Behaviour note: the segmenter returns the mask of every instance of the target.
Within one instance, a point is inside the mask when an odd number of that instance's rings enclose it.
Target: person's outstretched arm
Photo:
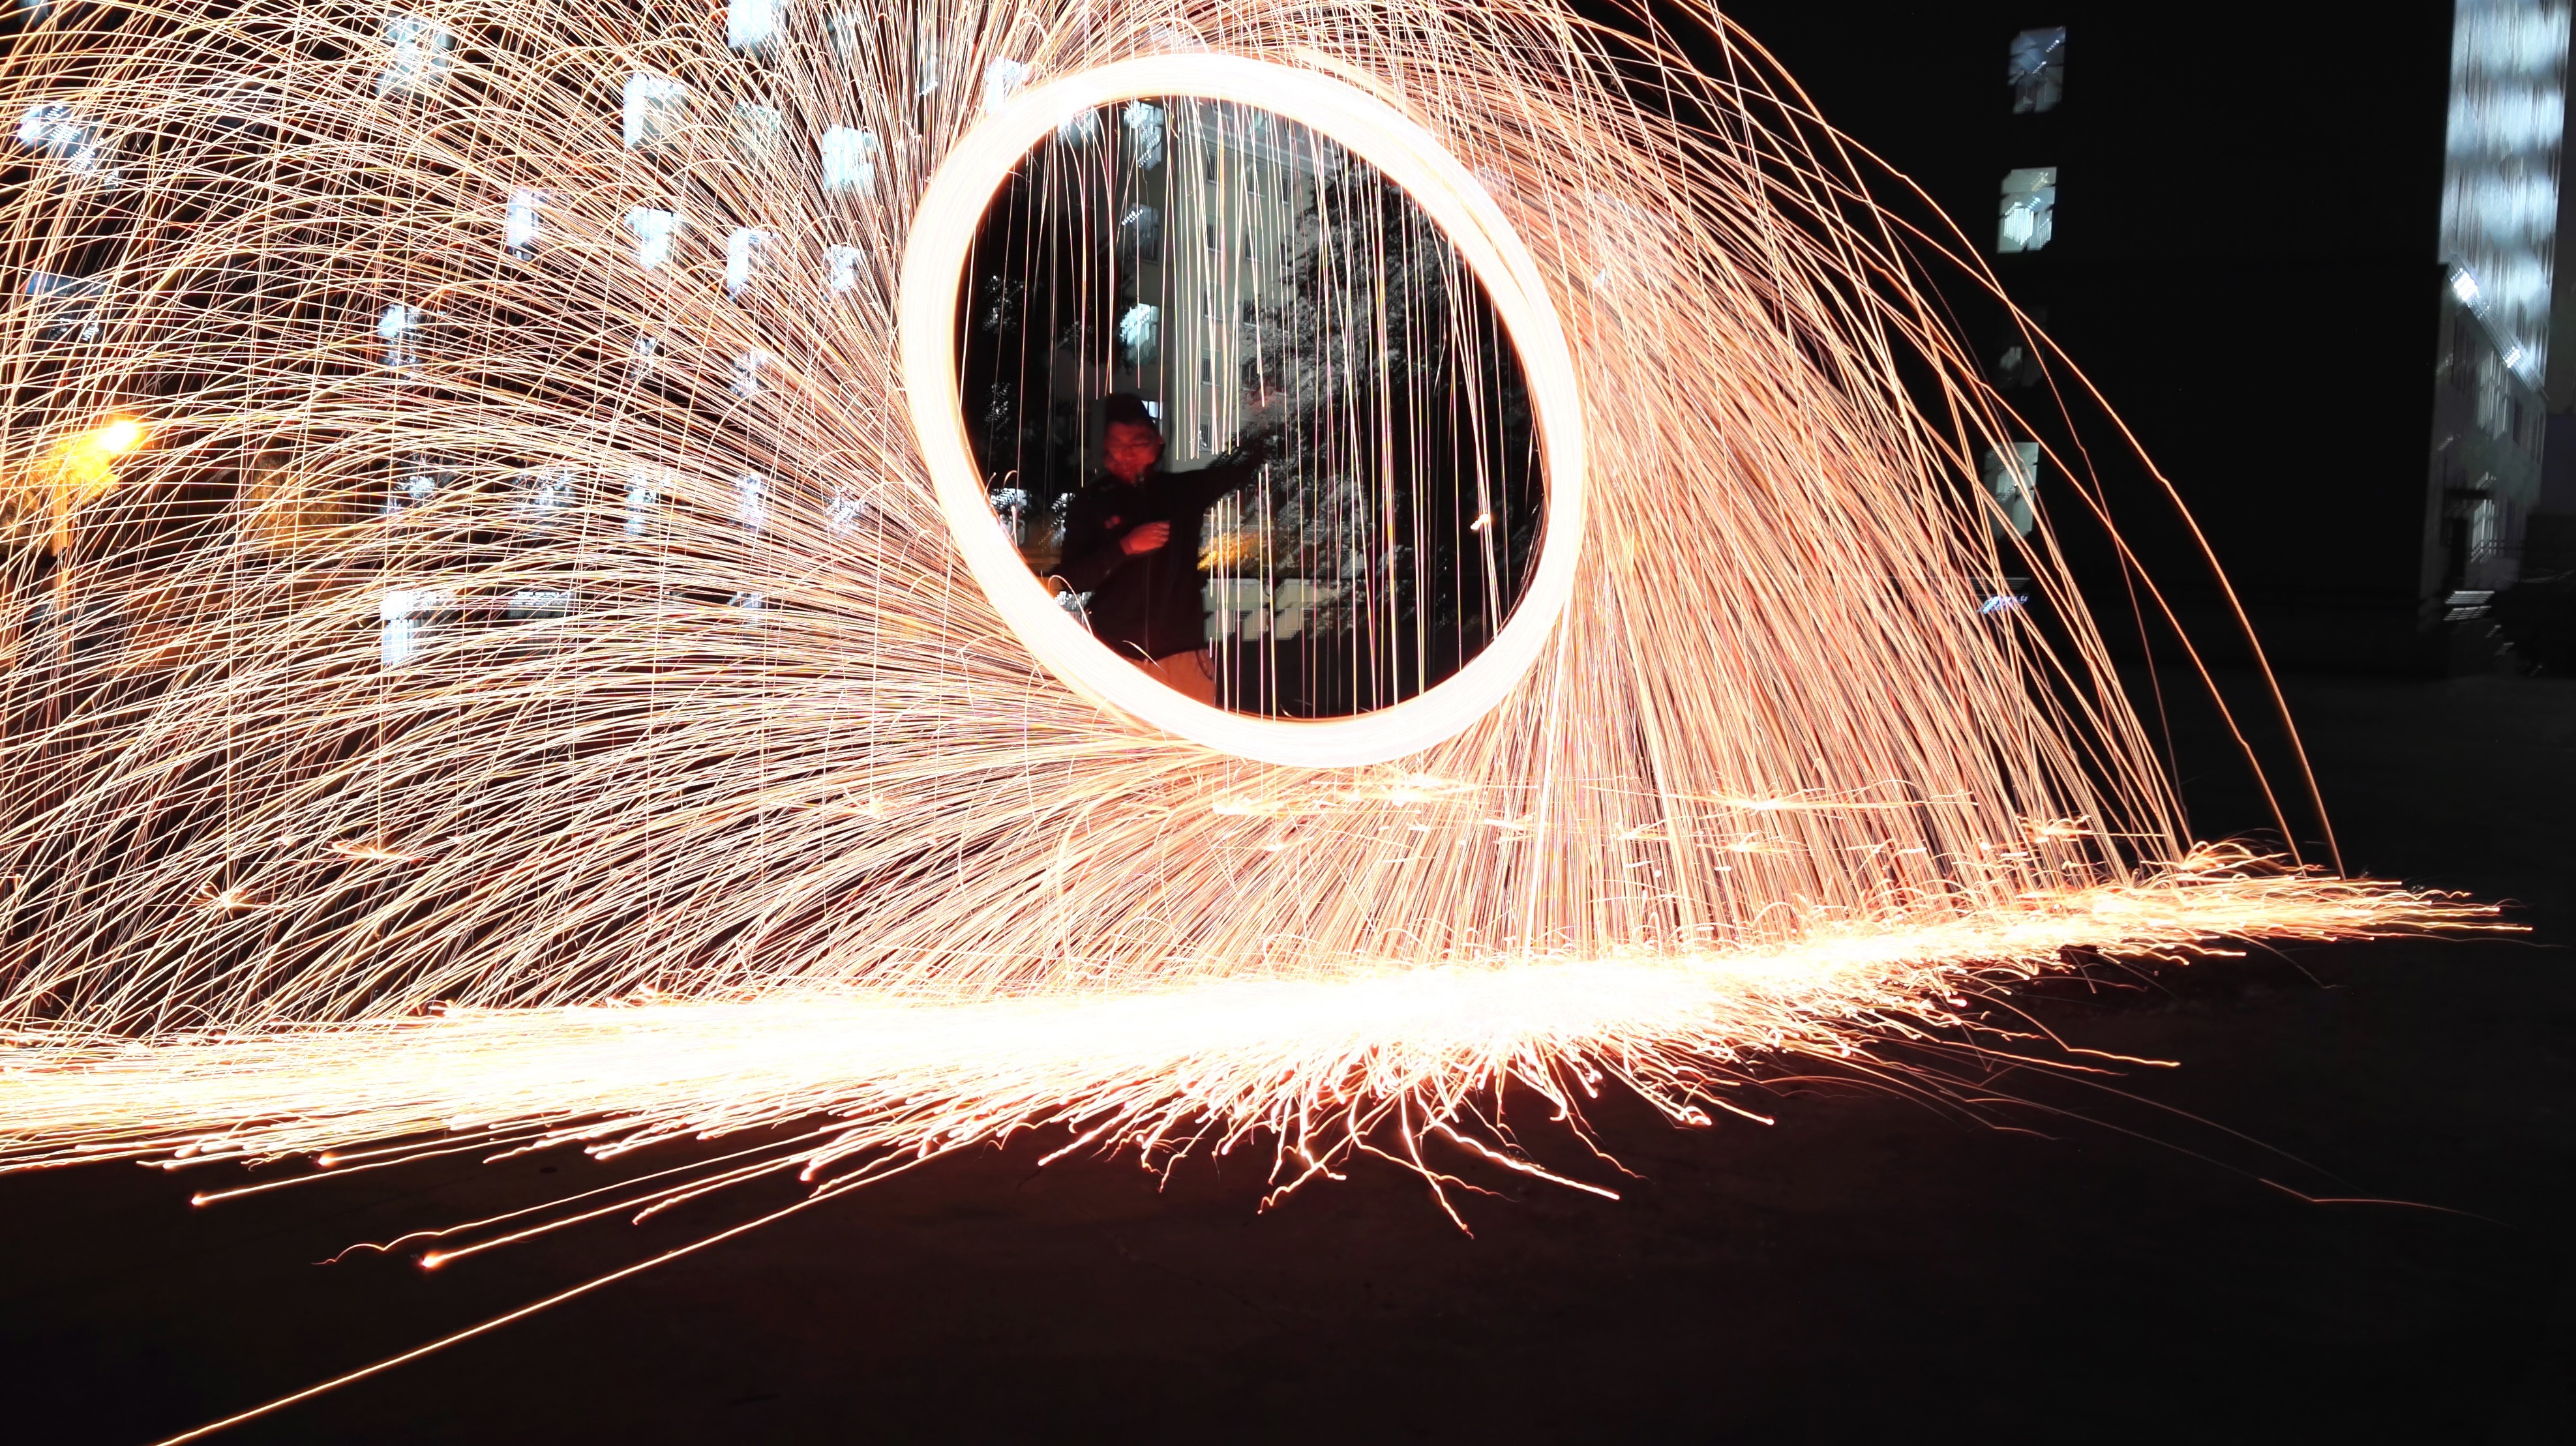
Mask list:
[[[1284,427],[1274,422],[1245,435],[1233,449],[1214,460],[1209,466],[1176,476],[1190,482],[1190,505],[1203,510],[1219,499],[1253,482],[1262,468],[1278,458],[1285,449]]]

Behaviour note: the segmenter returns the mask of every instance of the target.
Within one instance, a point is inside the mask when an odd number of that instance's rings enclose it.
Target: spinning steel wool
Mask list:
[[[23,151],[0,220],[17,306],[0,347],[10,384],[0,837],[9,924],[0,969],[0,1162],[333,1156],[343,1170],[431,1150],[578,1141],[600,1151],[802,1122],[798,1132],[604,1202],[627,1211],[778,1169],[839,1186],[1043,1123],[1087,1149],[1262,1145],[1285,1189],[1372,1150],[1446,1181],[1487,1168],[1546,1174],[1497,1124],[1509,1093],[1566,1110],[1613,1080],[1694,1121],[1750,1055],[1844,1055],[1888,1034],[1959,1027],[1967,993],[2054,967],[2069,947],[2178,957],[2226,938],[2365,936],[2483,919],[2474,907],[2197,848],[2048,537],[1999,527],[1969,477],[2013,426],[1907,280],[1911,266],[1815,128],[1755,84],[1756,56],[1714,80],[1659,45],[1607,40],[1555,3],[733,5],[727,24],[644,4],[425,3],[406,14],[298,0],[165,8],[54,7],[0,72]],[[1403,189],[1483,285],[1527,382],[1547,498],[1530,579],[1494,639],[1450,680],[1390,708],[1325,723],[1242,715],[1171,695],[1081,633],[1002,538],[957,405],[957,298],[985,200],[1042,137],[1164,151],[1166,128],[1116,118],[1208,100],[1268,108],[1343,145]],[[445,1259],[597,1210],[586,1200],[447,1240]],[[1980,611],[2014,576],[2040,606]]]

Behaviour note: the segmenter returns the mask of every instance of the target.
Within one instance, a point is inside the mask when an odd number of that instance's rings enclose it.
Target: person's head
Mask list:
[[[1122,482],[1133,483],[1160,460],[1165,444],[1158,425],[1142,400],[1131,393],[1110,395],[1105,404],[1106,422],[1103,445],[1104,470]]]

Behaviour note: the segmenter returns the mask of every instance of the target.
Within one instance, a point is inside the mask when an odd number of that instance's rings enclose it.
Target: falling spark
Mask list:
[[[410,863],[426,861],[429,855],[404,852],[377,841],[355,840],[335,840],[327,845],[329,852],[343,857],[368,861]]]
[[[0,345],[15,375],[57,377],[58,415],[0,433],[0,525],[57,539],[0,561],[0,870],[13,884],[0,969],[0,1168],[328,1157],[332,1177],[451,1149],[581,1148],[600,1156],[805,1122],[798,1134],[617,1198],[622,1215],[771,1174],[835,1191],[1042,1125],[1073,1151],[1267,1151],[1281,1193],[1378,1154],[1420,1171],[1446,1209],[1468,1171],[1572,1183],[1491,1123],[1502,1099],[1530,1094],[1569,1126],[1612,1083],[1690,1125],[1721,1115],[1760,1056],[1834,1058],[1974,1022],[1975,1002],[2082,949],[2180,961],[2243,938],[2360,938],[2493,923],[2484,907],[2197,845],[2045,524],[1999,542],[1974,461],[2019,431],[1826,133],[1730,29],[1716,80],[1649,26],[1635,43],[1670,96],[1636,103],[1637,58],[1558,0],[1163,8],[1165,38],[1069,0],[1011,8],[930,4],[917,48],[813,7],[772,7],[743,52],[708,13],[588,4],[530,7],[380,89],[396,59],[377,20],[320,6],[54,14],[0,61],[0,103],[63,106],[123,177],[111,192],[50,150],[0,205],[12,275],[95,236],[104,343],[16,327]],[[1578,560],[1505,685],[1449,733],[1369,766],[1294,766],[1195,743],[1060,681],[967,566],[993,532],[952,529],[906,404],[896,320],[916,207],[942,161],[1061,82],[1147,56],[1282,66],[1398,117],[1524,255],[1580,414],[1579,510],[1537,553]],[[437,1264],[593,1214],[567,1203],[426,1253]],[[1166,107],[1136,102],[1091,142],[1177,147]],[[435,302],[398,365],[381,365],[380,308]],[[543,190],[544,245],[511,254],[510,198]],[[725,294],[725,240],[760,233],[759,282]],[[800,125],[845,115],[905,117],[901,142]],[[1975,611],[2011,577],[2050,625]],[[543,515],[511,501],[512,478],[558,479]],[[732,120],[746,104],[788,119],[757,145]],[[757,528],[741,519],[742,477],[765,478]]]

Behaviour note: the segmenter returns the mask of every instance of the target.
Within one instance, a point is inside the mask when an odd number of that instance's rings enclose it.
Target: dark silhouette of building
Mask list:
[[[2353,11],[2282,0],[2215,7],[2100,0],[1998,0],[1821,7],[1784,0],[1739,0],[1724,11],[1775,55],[1829,121],[1923,188],[1931,208],[1891,181],[1876,190],[1897,209],[1945,216],[2100,391],[2189,510],[2276,664],[2294,668],[2430,670],[2492,663],[2484,595],[2568,563],[2564,514],[2576,511],[2576,436],[2544,467],[2545,416],[2576,403],[2576,338],[2549,372],[2551,248],[2562,119],[2552,88],[2564,74],[2565,0],[2465,0]],[[2001,309],[1958,276],[1941,286],[1987,367],[2051,447],[2095,475],[2123,536],[2216,657],[2242,659],[2227,605],[2180,515],[2102,409],[2075,395],[2066,368],[2025,348]],[[2045,469],[2035,487],[2118,646],[2173,653],[2152,620],[2140,625],[2108,540]]]

